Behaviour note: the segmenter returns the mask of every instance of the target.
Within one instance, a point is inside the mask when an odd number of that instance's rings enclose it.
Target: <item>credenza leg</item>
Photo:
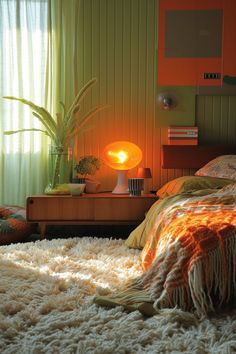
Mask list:
[[[45,222],[41,222],[39,223],[40,235],[40,240],[44,239],[45,238],[46,224]]]

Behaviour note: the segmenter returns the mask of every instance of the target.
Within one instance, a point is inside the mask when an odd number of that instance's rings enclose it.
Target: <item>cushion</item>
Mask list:
[[[200,169],[194,174],[197,176],[206,176],[222,178],[236,180],[236,155],[222,155],[212,160]]]
[[[22,207],[0,206],[0,245],[14,243],[12,242],[17,242],[21,241],[25,239],[33,233],[35,229],[35,224],[31,224],[26,221],[26,210]]]
[[[206,189],[219,189],[233,182],[231,179],[225,179],[213,177],[203,176],[183,176],[178,178],[177,178],[168,182],[156,192],[156,193],[160,199],[173,195],[182,193],[186,193]]]

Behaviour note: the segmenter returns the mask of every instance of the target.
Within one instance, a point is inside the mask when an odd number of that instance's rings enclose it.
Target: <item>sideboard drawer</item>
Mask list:
[[[139,221],[144,220],[145,214],[153,203],[153,199],[147,199],[135,197],[131,198],[125,198],[115,199],[109,198],[95,199],[95,220],[102,220],[106,221],[111,220],[118,221]]]
[[[28,221],[53,221],[51,220],[60,221],[69,221],[90,220],[94,220],[94,204],[88,199],[84,199],[76,197],[68,197],[57,197],[59,198],[54,197],[42,198],[36,197],[38,198],[30,197],[27,203],[27,217]]]

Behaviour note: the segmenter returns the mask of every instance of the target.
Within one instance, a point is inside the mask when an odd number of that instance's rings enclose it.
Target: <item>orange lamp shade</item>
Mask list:
[[[142,152],[140,148],[136,145],[130,142],[126,141],[117,141],[112,143],[111,143],[106,146],[102,154],[102,158],[107,165],[112,168],[116,170],[128,170],[133,168],[139,164],[142,159]]]
[[[144,167],[140,167],[138,168],[137,177],[140,178],[150,178],[152,177],[151,170],[150,168]]]

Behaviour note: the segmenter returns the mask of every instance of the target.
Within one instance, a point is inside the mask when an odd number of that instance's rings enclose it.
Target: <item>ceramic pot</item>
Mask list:
[[[99,192],[101,187],[101,183],[99,181],[86,179],[85,185],[86,183],[85,192],[88,193],[97,193]]]

